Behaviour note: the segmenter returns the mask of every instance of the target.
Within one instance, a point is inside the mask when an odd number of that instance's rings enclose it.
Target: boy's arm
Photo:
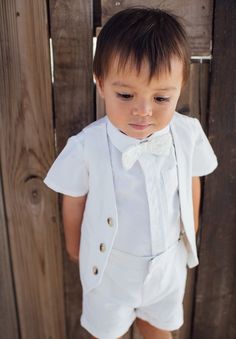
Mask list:
[[[71,260],[77,262],[78,262],[79,253],[80,237],[81,225],[85,206],[86,200],[87,195],[79,197],[72,197],[67,195],[63,195],[62,208],[63,223],[65,236],[66,246],[67,251]]]
[[[196,176],[194,177],[192,177],[192,195],[193,203],[194,221],[195,230],[196,234],[199,226],[199,211],[200,207],[201,189],[201,184],[200,177]]]

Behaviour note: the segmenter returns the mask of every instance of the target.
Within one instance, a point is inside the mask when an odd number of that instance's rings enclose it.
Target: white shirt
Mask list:
[[[132,168],[128,170],[124,169],[121,160],[122,152],[130,146],[140,143],[140,139],[130,137],[119,131],[108,119],[107,130],[109,138],[109,142],[113,172],[118,214],[118,222],[119,226],[113,247],[122,251],[139,256],[144,256],[155,255],[164,251],[178,239],[180,230],[180,212],[178,192],[177,165],[175,156],[174,145],[172,144],[170,152],[168,156],[163,156],[151,154],[143,154],[135,163]],[[148,139],[154,138],[155,136],[162,135],[170,131],[169,125],[164,128],[152,134]]]
[[[143,154],[129,170],[124,169],[121,160],[122,153],[128,146],[139,143],[142,140],[130,137],[119,131],[107,117],[107,129],[109,146],[114,179],[118,216],[118,231],[113,245],[116,249],[139,256],[146,256],[155,255],[164,251],[178,239],[180,230],[180,211],[178,189],[177,164],[175,154],[174,145],[172,144],[170,152],[168,156],[164,156],[149,154]],[[49,187],[56,191],[67,195],[76,196],[82,196],[89,192],[89,175],[83,155],[84,134],[83,131],[69,138],[66,145],[51,167],[44,181]],[[166,127],[152,134],[148,139],[171,131],[168,124]]]

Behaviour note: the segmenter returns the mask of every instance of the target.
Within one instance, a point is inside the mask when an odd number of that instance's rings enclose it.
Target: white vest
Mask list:
[[[84,128],[85,137],[84,150],[85,158],[89,171],[89,189],[81,229],[81,235],[79,263],[81,282],[85,293],[99,285],[101,281],[112,247],[118,228],[118,219],[111,163],[106,126],[107,118],[102,118],[95,122]],[[192,198],[192,174],[193,154],[197,138],[201,132],[197,129],[193,118],[188,117],[175,112],[170,124],[170,130],[172,134],[175,146],[178,172],[179,189],[179,193],[181,212],[181,225],[185,232],[184,238],[188,253],[188,259],[187,264],[190,269],[198,264]],[[217,161],[213,151],[209,143],[207,151],[212,153],[213,164],[212,171],[217,165]]]

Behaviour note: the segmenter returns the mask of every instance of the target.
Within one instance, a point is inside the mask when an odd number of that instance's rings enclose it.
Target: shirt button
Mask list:
[[[105,244],[103,243],[101,243],[100,246],[100,250],[101,252],[105,252],[106,248]]]
[[[107,220],[108,225],[112,227],[114,223],[113,224],[113,219],[110,217],[108,217]]]
[[[98,267],[97,266],[93,266],[92,270],[94,275],[97,275],[98,273]]]

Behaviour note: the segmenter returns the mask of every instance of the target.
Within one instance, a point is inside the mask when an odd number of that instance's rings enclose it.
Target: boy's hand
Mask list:
[[[79,261],[79,256],[78,255],[74,255],[67,252],[70,260],[75,263],[78,263]]]
[[[66,251],[68,256],[70,260],[77,263],[79,259],[79,249],[80,247],[77,242],[73,241],[72,242],[73,238],[70,242],[67,238],[67,240],[68,240],[66,244]]]
[[[194,220],[195,232],[197,233],[199,225],[199,211],[200,207],[201,191],[201,184],[200,177],[192,177],[192,194],[193,204]]]

